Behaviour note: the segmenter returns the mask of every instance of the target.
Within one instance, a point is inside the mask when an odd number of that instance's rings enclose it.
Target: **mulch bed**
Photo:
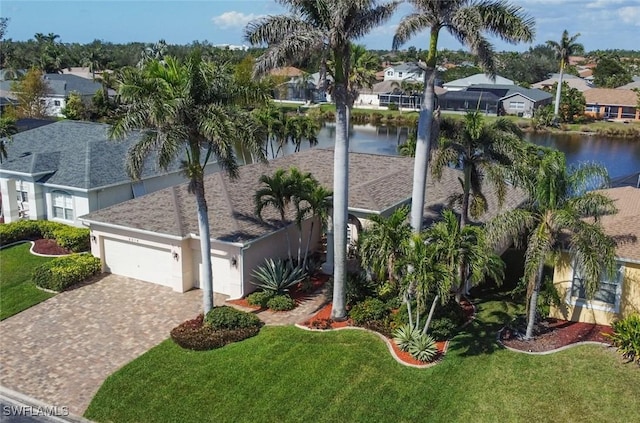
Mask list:
[[[33,250],[35,253],[49,255],[67,255],[72,252],[58,245],[55,240],[51,239],[37,239],[32,241],[34,242]]]
[[[302,284],[300,284],[289,291],[289,294],[296,303],[296,306],[311,298],[317,291],[321,289],[329,279],[331,276],[320,273],[318,273],[310,277],[311,286],[304,290]],[[259,306],[250,305],[245,297],[240,299],[226,301],[229,303],[255,310],[260,310]]]
[[[548,318],[538,324],[538,333],[530,340],[521,340],[518,332],[511,328],[505,328],[501,333],[501,342],[508,347],[523,351],[534,352],[546,352],[573,344],[588,341],[605,343],[610,344],[610,340],[603,334],[612,334],[612,329],[608,326],[599,325]]]
[[[307,327],[313,329],[321,329],[325,330],[332,329],[337,329],[347,327],[356,327],[350,319],[339,322],[331,320],[331,315],[332,303],[326,305],[310,319],[302,324]],[[436,345],[438,349],[438,353],[431,362],[427,363],[418,360],[412,357],[410,353],[401,350],[392,339],[387,338],[397,358],[406,364],[422,366],[436,362],[442,359],[446,351],[447,345],[447,341],[436,341]],[[474,317],[474,306],[464,298],[460,304],[469,322]]]

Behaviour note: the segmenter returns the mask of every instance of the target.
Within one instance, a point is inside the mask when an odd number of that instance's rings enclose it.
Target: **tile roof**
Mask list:
[[[273,160],[267,164],[252,164],[240,167],[238,178],[233,180],[225,173],[219,172],[205,177],[206,195],[209,211],[211,237],[226,242],[246,242],[267,234],[280,226],[279,216],[273,209],[265,209],[264,223],[255,218],[253,196],[259,186],[258,177],[263,174],[271,174],[278,168],[296,167],[303,171],[310,172],[324,186],[332,190],[333,176],[333,150],[316,148]],[[195,198],[188,192],[186,183],[177,186],[154,192],[138,198],[91,213],[80,218],[90,222],[104,223],[180,237],[199,233]],[[389,210],[411,198],[413,175],[413,158],[356,153],[350,153],[349,198],[349,209],[362,209],[377,212]],[[444,169],[442,181],[436,183],[430,175],[427,184],[427,203],[425,207],[425,222],[430,221],[439,217],[441,209],[445,207],[451,194],[460,191],[460,170]],[[508,192],[505,207],[513,208],[521,204],[525,197],[520,191],[512,189]],[[483,218],[493,217],[499,212],[494,192],[487,187],[486,193],[491,207]],[[287,217],[290,221],[294,217],[291,211]]]
[[[89,190],[122,183],[130,183],[131,181],[125,170],[125,162],[128,151],[138,138],[136,133],[121,141],[109,140],[107,134],[108,125],[98,123],[63,120],[12,135],[12,141],[7,146],[8,159],[0,163],[0,174],[6,171],[39,177],[40,181],[52,185]],[[142,174],[143,179],[166,173],[154,168],[152,158]],[[168,171],[178,171],[179,165],[176,161]]]
[[[303,75],[303,71],[295,67],[287,66],[286,67],[276,68],[270,71],[270,75],[277,76],[293,77],[297,77]]]
[[[624,187],[614,188],[599,191],[613,200],[618,210],[618,214],[602,217],[600,221],[604,229],[607,234],[616,238],[617,244],[616,255],[621,258],[640,261],[640,189],[629,186]]]
[[[635,107],[637,103],[637,96],[635,92],[631,90],[602,88],[594,88],[584,92],[586,104],[613,105]]]
[[[640,89],[640,80],[635,80],[631,82],[622,86],[615,88],[617,89],[630,90],[636,88],[636,89]]]
[[[585,80],[579,77],[568,74],[564,74],[563,77],[563,83],[566,82],[570,88],[575,88],[582,92],[593,88],[591,84]],[[550,88],[558,81],[558,74],[553,74],[548,79],[532,84],[531,87],[535,89]]]

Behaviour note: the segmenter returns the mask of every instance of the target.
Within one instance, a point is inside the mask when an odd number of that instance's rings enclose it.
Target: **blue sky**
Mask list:
[[[242,31],[247,22],[259,16],[282,13],[283,9],[274,0],[210,0],[206,1],[176,0],[167,1],[159,0],[82,0],[75,1],[53,0],[44,1],[18,0],[3,0],[0,4],[0,16],[11,18],[6,36],[15,40],[28,40],[38,32],[59,34],[62,42],[88,43],[95,39],[116,43],[137,42],[154,42],[164,38],[169,44],[185,44],[197,40],[207,40],[213,44],[243,44]],[[563,30],[567,29],[570,34],[581,33],[579,42],[583,43],[587,51],[599,49],[640,49],[640,0],[510,0],[521,6],[536,20],[536,44],[559,39]],[[395,26],[401,17],[412,9],[404,4],[392,19],[385,25],[376,29],[360,42],[373,49],[390,49]],[[459,49],[463,47],[446,34],[439,39],[439,48]],[[421,33],[405,45],[426,48],[429,35]],[[530,46],[522,44],[514,46],[494,40],[496,50],[525,50]]]

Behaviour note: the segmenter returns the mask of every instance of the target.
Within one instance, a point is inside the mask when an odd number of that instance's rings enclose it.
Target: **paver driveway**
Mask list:
[[[82,415],[105,378],[121,367],[168,337],[170,330],[181,322],[198,314],[201,309],[201,292],[196,290],[181,294],[162,286],[113,275],[107,275],[94,283],[63,293],[0,322],[0,385],[27,395],[52,405],[67,406],[72,414]]]

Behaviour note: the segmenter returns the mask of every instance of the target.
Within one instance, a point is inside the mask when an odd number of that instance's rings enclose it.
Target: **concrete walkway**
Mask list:
[[[183,294],[174,292],[170,288],[113,275],[105,275],[95,282],[63,293],[0,322],[0,356],[1,360],[0,385],[19,392],[51,405],[68,408],[71,413],[81,416],[106,377],[168,337],[171,329],[185,320],[195,317],[201,310],[201,291],[195,290]]]

